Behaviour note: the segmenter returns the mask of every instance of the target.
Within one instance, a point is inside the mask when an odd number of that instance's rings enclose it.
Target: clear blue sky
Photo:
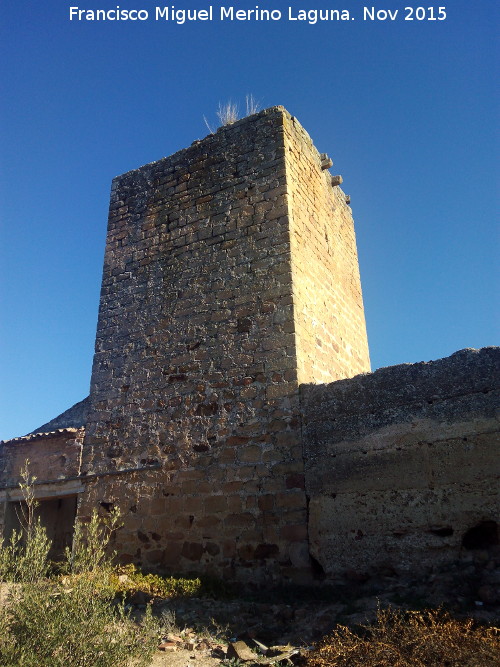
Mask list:
[[[445,21],[403,21],[407,2],[390,0],[375,7],[400,10],[396,22],[363,22],[361,1],[352,0],[336,4],[311,0],[290,0],[292,10],[334,7],[351,11],[355,21],[311,23],[287,20],[287,3],[262,0],[257,6],[283,10],[280,22],[199,22],[182,25],[154,21],[154,3],[144,0],[82,4],[82,8],[147,8],[153,18],[144,22],[69,22],[69,7],[78,2],[4,0],[0,10],[1,106],[1,388],[0,439],[22,435],[52,418],[88,394],[98,305],[110,183],[114,176],[170,154],[207,134],[202,115],[214,121],[218,101],[244,101],[245,93],[253,93],[263,107],[282,104],[303,123],[320,151],[329,153],[351,199],[355,219],[368,330],[373,367],[440,358],[462,348],[498,344],[498,222],[495,218],[495,182],[498,148],[495,126],[498,105],[495,33],[500,26],[495,0],[450,0]],[[209,3],[181,0],[176,8],[207,8]],[[255,8],[256,3],[235,0],[236,8]],[[213,3],[215,16],[221,3]]]

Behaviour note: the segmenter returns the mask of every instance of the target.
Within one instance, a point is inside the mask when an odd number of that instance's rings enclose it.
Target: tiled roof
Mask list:
[[[45,438],[50,437],[61,435],[68,435],[75,434],[79,432],[84,430],[84,427],[77,428],[73,427],[67,428],[62,428],[51,431],[43,432],[31,433],[24,436],[18,437],[3,441],[0,441],[1,445],[17,443],[22,443]]]

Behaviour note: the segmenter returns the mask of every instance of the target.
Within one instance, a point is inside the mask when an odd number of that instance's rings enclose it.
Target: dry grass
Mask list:
[[[219,102],[218,109],[216,113],[218,120],[218,126],[223,127],[235,123],[239,118],[239,109],[237,104],[230,100],[224,104]],[[257,113],[260,109],[260,104],[252,94],[247,94],[245,99],[246,113],[245,115],[248,116]],[[213,126],[203,115],[204,122],[211,134],[216,133],[216,126]]]
[[[495,667],[500,664],[500,629],[494,628],[476,627],[472,620],[458,621],[441,611],[402,612],[389,610],[379,610],[376,621],[371,625],[362,627],[357,634],[346,627],[340,626],[330,635],[324,638],[318,645],[307,661],[307,667],[425,667]]]
[[[239,117],[239,113],[237,105],[230,100],[224,104],[219,103],[219,106],[217,112],[217,116],[219,120],[221,126],[229,125],[237,121]]]
[[[191,597],[199,594],[203,592],[202,581],[198,578],[165,577],[154,574],[144,574],[137,569],[134,565],[117,566],[109,575],[108,584],[116,595],[122,593],[129,595],[138,592],[142,592],[152,596],[166,599],[180,597]]]
[[[260,110],[260,103],[254,98],[253,94],[247,94],[246,97],[246,114],[247,116],[252,115],[256,113]]]

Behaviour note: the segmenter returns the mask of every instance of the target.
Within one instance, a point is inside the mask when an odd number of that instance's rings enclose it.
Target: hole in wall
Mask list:
[[[112,502],[99,501],[99,505],[109,513],[110,513],[113,511],[114,507],[114,503]]]
[[[314,558],[310,553],[309,555],[310,561],[312,574],[314,579],[319,580],[323,580],[326,575],[323,567],[318,560]]]
[[[489,520],[488,521],[484,521],[469,529],[464,535],[462,541],[462,546],[468,550],[479,550],[488,548],[499,544],[499,534],[498,525],[495,521]]]
[[[157,458],[141,458],[139,463],[143,466],[155,466],[159,465],[159,462]]]

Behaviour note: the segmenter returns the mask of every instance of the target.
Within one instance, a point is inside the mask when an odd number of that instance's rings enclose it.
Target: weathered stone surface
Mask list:
[[[240,640],[241,641],[231,642],[228,646],[226,657],[228,659],[234,659],[246,662],[255,663],[259,663],[259,656],[253,651],[249,647],[245,642]]]
[[[65,428],[49,433],[32,434],[0,443],[0,488],[6,489],[11,493],[19,494],[18,486],[21,479],[21,472],[25,467],[26,461],[29,461],[29,473],[31,477],[37,477],[37,486],[57,483],[69,478],[74,478],[80,476],[80,471],[84,428]]]
[[[369,369],[368,356],[352,217],[339,191],[332,188],[325,164],[304,129],[282,107],[274,107],[225,128],[175,155],[120,176],[113,182],[83,467],[90,480],[79,510],[84,516],[105,496],[120,505],[137,509],[127,514],[115,548],[136,555],[137,562],[153,564],[154,548],[142,537],[155,531],[162,554],[177,542],[178,570],[238,571],[238,564],[253,565],[249,578],[281,576],[307,561],[303,554],[307,533],[298,382],[344,377]],[[160,467],[146,479],[134,469],[147,465]],[[274,498],[270,514],[266,508],[265,498]],[[110,479],[110,470],[125,471]]]
[[[124,519],[114,545],[123,561],[161,570],[209,573],[253,582],[303,581],[312,575],[347,573],[351,581],[363,582],[374,569],[390,572],[423,568],[455,558],[460,548],[488,553],[498,540],[498,406],[499,351],[495,348],[459,351],[447,359],[370,371],[353,221],[346,197],[327,170],[332,161],[319,154],[301,125],[281,107],[273,107],[222,129],[176,154],[117,177],[113,180],[97,335],[90,397],[37,430],[56,430],[0,444],[0,525],[20,499],[18,472],[28,457],[39,482],[35,489],[55,527],[60,516],[50,503],[64,496],[64,522],[77,505],[80,519],[87,520],[95,507],[104,513],[119,505]]]
[[[433,362],[395,366],[327,385],[302,387],[307,490],[309,497],[309,532],[311,552],[326,572],[368,571],[387,566],[400,570],[418,570],[458,557],[465,533],[481,521],[498,521],[500,507],[499,486],[499,409],[500,348],[484,348],[480,350],[463,350],[447,358]]]

